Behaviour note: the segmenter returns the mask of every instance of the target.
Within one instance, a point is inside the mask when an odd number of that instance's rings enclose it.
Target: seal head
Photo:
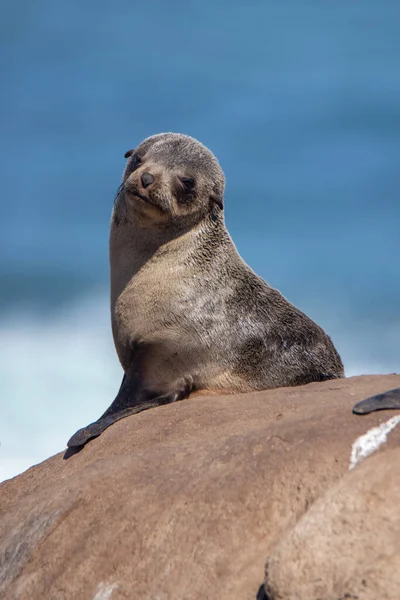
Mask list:
[[[225,180],[222,170],[216,158],[207,148],[189,136],[168,133],[155,135],[146,139],[135,149],[129,151],[124,155],[129,159],[123,175],[123,180],[117,198],[123,194],[126,205],[125,218],[145,226],[164,229],[172,226],[175,231],[184,230],[201,221],[207,213],[212,213],[216,206],[222,211]]]

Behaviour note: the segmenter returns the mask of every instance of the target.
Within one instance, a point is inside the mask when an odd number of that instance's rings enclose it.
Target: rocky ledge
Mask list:
[[[253,600],[265,598],[272,600],[398,600],[400,596],[400,429],[396,411],[383,411],[364,416],[352,415],[352,405],[367,396],[400,386],[400,375],[357,377],[238,396],[198,397],[141,413],[118,422],[74,456],[58,454],[0,486],[0,597],[9,600],[129,600]]]

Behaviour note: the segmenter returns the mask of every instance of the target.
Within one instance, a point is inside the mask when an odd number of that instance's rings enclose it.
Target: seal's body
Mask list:
[[[343,364],[330,339],[321,328],[254,273],[239,255],[225,227],[223,216],[224,177],[218,162],[208,149],[192,138],[178,134],[161,134],[147,139],[135,150],[127,153],[129,159],[115,203],[111,225],[110,246],[112,327],[116,349],[125,374],[120,391],[112,405],[98,421],[79,431],[69,442],[69,446],[82,445],[100,433],[111,423],[129,414],[186,397],[193,391],[209,390],[215,393],[233,393],[304,384],[343,376]]]

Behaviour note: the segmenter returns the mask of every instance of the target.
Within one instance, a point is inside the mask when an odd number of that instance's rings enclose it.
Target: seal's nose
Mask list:
[[[146,172],[141,175],[141,179],[143,187],[146,188],[154,181],[154,177],[149,173]]]

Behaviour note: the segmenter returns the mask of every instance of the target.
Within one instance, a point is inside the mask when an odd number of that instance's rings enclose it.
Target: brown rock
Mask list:
[[[337,600],[341,599],[374,600],[400,600],[400,446],[372,457],[346,475],[312,506],[296,526],[277,547],[267,564],[266,586],[271,600]]]
[[[200,397],[138,414],[117,423],[67,461],[59,454],[0,486],[0,595],[1,599],[34,600],[108,599],[185,600],[222,598],[254,600],[263,578],[265,560],[282,535],[292,528],[312,503],[348,470],[352,444],[357,437],[396,414],[392,411],[375,413],[362,417],[351,414],[353,404],[365,397],[400,385],[400,376],[367,376],[257,393],[214,398]],[[400,444],[399,426],[390,435],[380,454]]]

